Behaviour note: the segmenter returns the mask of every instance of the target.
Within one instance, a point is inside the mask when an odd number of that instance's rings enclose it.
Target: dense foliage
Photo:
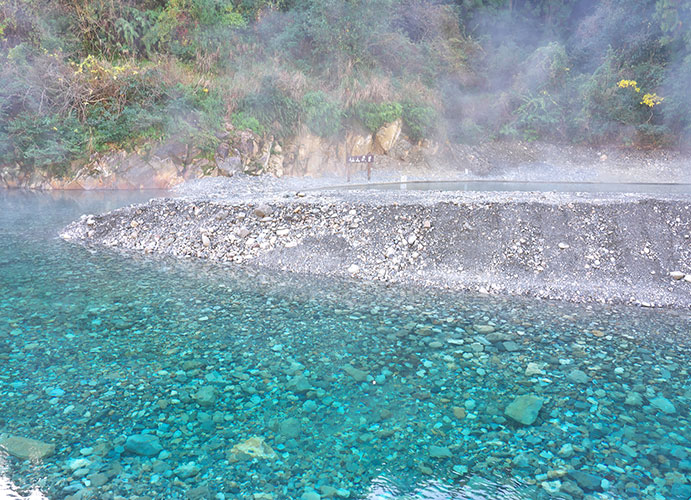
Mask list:
[[[372,131],[400,117],[411,140],[430,138],[456,143],[505,137],[643,146],[677,146],[691,138],[691,99],[686,89],[691,77],[691,0],[437,0],[0,0],[0,63],[3,69],[0,90],[0,164],[19,164],[23,169],[44,168],[58,173],[87,160],[92,154],[115,149],[145,148],[155,140],[176,138],[212,154],[225,121],[261,134],[290,138],[303,127],[336,142],[356,122]]]

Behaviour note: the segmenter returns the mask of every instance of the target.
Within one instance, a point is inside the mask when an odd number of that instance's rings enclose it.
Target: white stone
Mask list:
[[[670,276],[675,280],[681,280],[685,278],[685,273],[678,271],[672,271],[671,273],[670,271]]]
[[[353,263],[350,267],[349,265],[348,272],[351,274],[355,274],[359,272],[360,271],[360,267],[358,265],[354,264]]]
[[[91,463],[91,461],[85,458],[79,458],[77,459],[73,459],[69,461],[68,462],[68,466],[71,471],[75,471],[78,469],[80,469],[88,467]]]
[[[562,485],[561,481],[557,480],[553,480],[555,481],[545,481],[541,483],[542,488],[548,493],[551,494],[555,494],[560,491]]]
[[[525,371],[525,375],[528,376],[532,376],[544,374],[544,372],[542,369],[543,365],[540,363],[530,362],[527,366]]]
[[[561,242],[558,245],[559,248],[563,250],[566,249],[568,249],[570,247],[567,243]]]

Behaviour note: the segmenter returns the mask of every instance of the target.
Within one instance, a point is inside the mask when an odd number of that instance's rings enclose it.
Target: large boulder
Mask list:
[[[386,154],[394,147],[402,131],[402,121],[400,118],[392,122],[385,125],[376,132],[374,143],[375,146],[374,151],[379,154]]]
[[[16,436],[4,436],[0,438],[0,450],[4,451],[9,454],[17,458],[24,460],[41,460],[53,454],[55,450],[55,445],[50,443],[46,443],[33,439]]]
[[[540,410],[542,408],[544,401],[541,397],[534,395],[522,395],[515,398],[505,409],[505,415],[517,422],[526,425],[532,425],[536,420]]]
[[[153,435],[145,434],[136,434],[128,437],[125,443],[124,448],[131,453],[142,456],[157,456],[163,449],[157,437]]]
[[[356,128],[347,132],[346,139],[346,145],[349,154],[354,156],[361,155],[365,155],[373,152],[373,136],[361,128]]]

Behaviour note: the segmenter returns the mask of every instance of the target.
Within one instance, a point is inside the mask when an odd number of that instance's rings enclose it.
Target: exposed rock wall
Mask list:
[[[24,172],[17,166],[0,167],[0,187],[39,189],[116,189],[171,188],[187,180],[208,176],[231,176],[238,172],[256,175],[315,177],[327,174],[345,175],[345,159],[347,155],[361,155],[373,152],[382,155],[389,155],[398,162],[419,161],[424,146],[412,144],[402,137],[402,121],[396,120],[373,135],[357,126],[346,133],[343,141],[328,140],[313,134],[305,126],[296,137],[280,141],[271,136],[261,137],[246,130],[236,130],[228,123],[226,132],[219,137],[220,142],[213,159],[204,156],[201,151],[175,140],[153,147],[151,151],[130,153],[122,151],[96,156],[86,165],[81,167],[73,166],[73,172],[63,179],[40,171]],[[418,154],[408,155],[414,149]]]

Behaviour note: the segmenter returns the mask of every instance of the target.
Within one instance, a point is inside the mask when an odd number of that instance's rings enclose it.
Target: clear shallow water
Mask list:
[[[27,494],[48,498],[201,498],[276,499],[344,497],[362,499],[504,499],[571,498],[688,498],[691,451],[690,319],[687,313],[629,309],[595,308],[407,290],[209,266],[198,262],[177,262],[93,251],[56,239],[60,228],[75,217],[150,197],[150,193],[74,193],[45,195],[0,192],[0,432],[55,443],[56,454],[38,463],[25,462],[0,452],[0,496]],[[525,427],[504,416],[505,407],[521,394],[534,394],[544,401],[534,424]],[[156,456],[139,456],[126,449],[128,436],[155,435],[162,449]],[[264,440],[263,458],[232,450],[252,437]]]

